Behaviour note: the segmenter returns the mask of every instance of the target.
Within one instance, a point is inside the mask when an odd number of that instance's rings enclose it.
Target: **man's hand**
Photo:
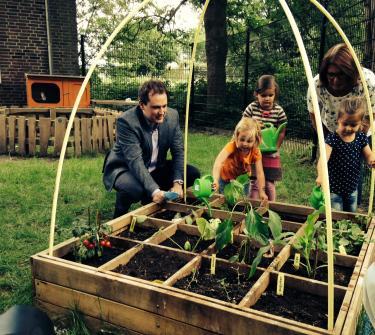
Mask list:
[[[183,196],[183,185],[180,184],[175,182],[170,190],[172,192],[176,192],[179,196],[181,199]]]
[[[163,203],[165,199],[164,195],[164,191],[161,191],[157,192],[153,195],[152,200],[154,202],[159,204]]]

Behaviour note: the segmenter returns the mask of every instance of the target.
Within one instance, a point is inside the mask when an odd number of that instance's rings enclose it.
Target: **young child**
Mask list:
[[[256,121],[248,118],[243,118],[235,127],[233,138],[221,151],[218,155],[214,164],[212,173],[214,180],[214,189],[222,193],[226,184],[240,175],[247,173],[251,173],[251,164],[255,163],[258,183],[260,188],[259,197],[262,200],[267,200],[267,196],[264,190],[265,185],[265,181],[262,164],[262,156],[258,147],[261,141],[261,134],[259,125]]]
[[[287,121],[286,115],[282,107],[276,103],[279,95],[279,88],[273,75],[263,75],[258,79],[254,94],[256,100],[248,105],[243,114],[243,117],[247,118],[248,117],[254,119],[260,123],[261,127],[265,122],[273,124],[277,128],[283,123]],[[262,153],[262,161],[266,182],[265,190],[269,200],[274,202],[276,199],[276,191],[275,182],[282,180],[282,174],[280,156],[278,151],[275,153]],[[259,186],[257,181],[252,181],[250,197],[253,198],[257,198],[259,191]],[[280,132],[277,144],[277,149],[279,149],[285,137],[286,127]]]
[[[328,135],[325,141],[327,157],[330,188],[331,205],[333,209],[344,211],[355,212],[357,208],[357,189],[360,172],[361,160],[361,154],[369,165],[373,168],[375,167],[375,155],[371,150],[366,135],[360,131],[363,119],[366,112],[366,106],[363,98],[357,97],[352,97],[342,101],[339,107],[337,119],[337,128],[335,132]],[[321,186],[322,180],[322,163],[320,158],[317,167],[318,171],[317,184]]]

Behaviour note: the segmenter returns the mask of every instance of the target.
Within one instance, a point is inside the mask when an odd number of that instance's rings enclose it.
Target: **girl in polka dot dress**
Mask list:
[[[357,189],[360,172],[361,162],[361,154],[371,168],[375,168],[375,155],[371,150],[366,135],[360,131],[366,110],[366,106],[363,98],[354,97],[343,100],[339,107],[337,121],[338,126],[335,132],[329,134],[325,140],[328,164],[328,168],[331,197],[331,205],[333,209],[344,211],[355,212],[357,208],[357,198],[358,194]],[[317,166],[318,174],[316,181],[317,185],[321,185],[322,179],[322,163],[320,158]]]

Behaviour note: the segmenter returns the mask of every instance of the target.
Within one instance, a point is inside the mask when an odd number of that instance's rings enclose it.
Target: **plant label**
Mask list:
[[[300,254],[298,253],[296,253],[294,257],[294,261],[293,265],[296,271],[297,270],[298,270],[300,266]]]
[[[212,254],[211,256],[211,260],[210,273],[213,275],[215,275],[216,267],[216,254]]]
[[[137,221],[136,217],[132,217],[132,219],[129,230],[130,232],[134,232],[135,225],[136,223],[136,219]]]
[[[347,253],[345,247],[342,245],[340,245],[339,248],[339,253],[342,255],[347,255]]]
[[[278,274],[277,283],[277,287],[276,294],[282,296],[284,295],[284,287],[285,277],[284,273],[280,273]]]

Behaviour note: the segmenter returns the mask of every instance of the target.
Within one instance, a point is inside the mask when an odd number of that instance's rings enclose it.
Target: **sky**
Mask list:
[[[199,14],[197,10],[189,3],[187,3],[179,9],[176,15],[176,23],[175,27],[178,29],[187,30],[197,27],[199,19]],[[180,2],[180,0],[155,0],[154,3],[160,7],[165,6],[176,7]]]

